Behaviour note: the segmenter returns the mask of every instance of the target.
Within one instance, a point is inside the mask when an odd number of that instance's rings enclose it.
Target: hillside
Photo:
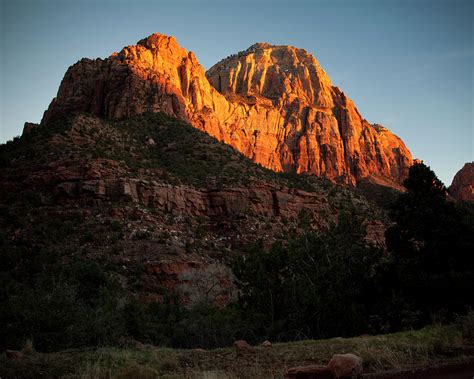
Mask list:
[[[276,173],[253,163],[230,147],[180,121],[161,114],[150,114],[124,120],[110,120],[84,115],[73,115],[31,128],[18,138],[0,147],[1,176],[0,216],[4,288],[11,288],[11,293],[3,301],[6,319],[16,319],[7,329],[7,346],[20,345],[26,336],[33,336],[40,348],[49,349],[58,344],[66,347],[89,342],[81,340],[84,330],[77,330],[79,341],[61,335],[61,328],[51,331],[52,336],[44,335],[44,323],[54,323],[55,317],[75,318],[91,307],[89,296],[101,298],[105,289],[114,300],[124,296],[149,303],[163,298],[176,292],[181,302],[190,306],[203,300],[221,306],[235,298],[235,288],[229,266],[230,261],[260,243],[268,247],[278,242],[287,243],[289,236],[299,235],[309,225],[314,230],[326,230],[343,211],[364,218],[368,229],[367,240],[383,245],[385,214],[378,207],[348,189],[316,177]],[[48,309],[60,312],[55,316],[28,320]],[[98,334],[109,338],[110,329],[106,328]],[[73,293],[66,286],[71,277]],[[110,322],[106,313],[100,322]],[[19,328],[24,330],[24,336],[16,334]],[[56,294],[54,299],[48,298],[51,292]]]

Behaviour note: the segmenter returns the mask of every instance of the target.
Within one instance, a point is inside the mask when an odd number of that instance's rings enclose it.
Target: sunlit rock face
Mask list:
[[[449,191],[450,195],[456,199],[470,202],[474,202],[474,162],[469,162],[464,165],[462,169],[457,172],[453,179],[451,186],[449,187]]]
[[[175,38],[159,34],[154,34],[134,45],[127,47],[105,59],[82,59],[67,70],[56,97],[51,103],[43,118],[42,125],[64,112],[83,112],[118,119],[148,112],[162,112],[186,120],[195,127],[232,146],[254,161],[272,170],[305,172],[352,184],[364,178],[373,177],[386,184],[402,182],[413,160],[403,141],[382,126],[371,124],[362,117],[353,103],[339,88],[334,86],[315,58],[304,50],[288,46],[276,46],[260,43],[223,60],[205,72],[193,53],[181,48]]]

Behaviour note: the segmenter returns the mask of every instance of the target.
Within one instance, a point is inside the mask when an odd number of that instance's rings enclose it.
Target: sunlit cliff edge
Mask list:
[[[61,83],[57,96],[51,103],[42,120],[42,125],[61,114],[72,112],[83,112],[111,118],[120,119],[149,112],[162,112],[189,122],[195,127],[232,146],[254,161],[272,170],[304,172],[351,184],[366,179],[397,187],[404,179],[412,162],[412,156],[402,140],[382,126],[370,123],[362,117],[353,102],[337,87],[333,86],[330,79],[314,57],[304,50],[289,46],[275,46],[264,43],[254,44],[247,50],[224,59],[205,72],[193,53],[187,51],[179,45],[175,38],[160,34],[153,34],[134,45],[127,47],[105,59],[82,59],[68,69]]]

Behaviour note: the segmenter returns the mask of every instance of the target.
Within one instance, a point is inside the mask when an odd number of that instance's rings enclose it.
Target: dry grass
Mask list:
[[[405,369],[430,364],[460,361],[474,355],[473,342],[463,337],[462,330],[457,326],[431,326],[421,330],[397,333],[388,335],[351,338],[335,338],[327,340],[305,341],[275,344],[270,348],[257,347],[245,354],[237,354],[233,348],[210,350],[185,350],[161,348],[149,346],[142,350],[107,348],[92,350],[74,350],[48,354],[42,354],[32,351],[20,362],[7,361],[4,357],[0,358],[0,377],[32,378],[39,377],[57,377],[72,379],[92,379],[165,378],[169,379],[180,378],[193,379],[282,378],[288,367],[307,364],[326,364],[333,354],[351,352],[359,355],[363,358],[366,373]]]

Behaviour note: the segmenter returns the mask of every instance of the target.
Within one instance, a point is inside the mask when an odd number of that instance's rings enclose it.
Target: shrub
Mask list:
[[[237,258],[233,266],[239,288],[241,292],[240,303],[245,315],[249,315],[256,334],[263,338],[287,340],[298,338],[315,338],[357,334],[366,332],[369,324],[368,316],[373,305],[374,295],[373,289],[377,279],[376,271],[383,255],[380,250],[371,247],[364,241],[365,229],[358,218],[349,214],[341,214],[338,224],[333,226],[325,233],[309,231],[302,236],[293,236],[288,246],[276,245],[269,251],[259,248],[251,252],[247,256]]]
[[[119,307],[120,289],[116,282],[111,278],[96,264],[81,264],[71,265],[63,271],[43,273],[38,276],[30,283],[23,283],[4,276],[2,284],[7,286],[10,291],[9,297],[2,298],[0,317],[4,339],[2,347],[19,347],[28,339],[32,340],[37,348],[42,351],[46,351],[83,346],[94,346],[113,343],[124,333]]]

